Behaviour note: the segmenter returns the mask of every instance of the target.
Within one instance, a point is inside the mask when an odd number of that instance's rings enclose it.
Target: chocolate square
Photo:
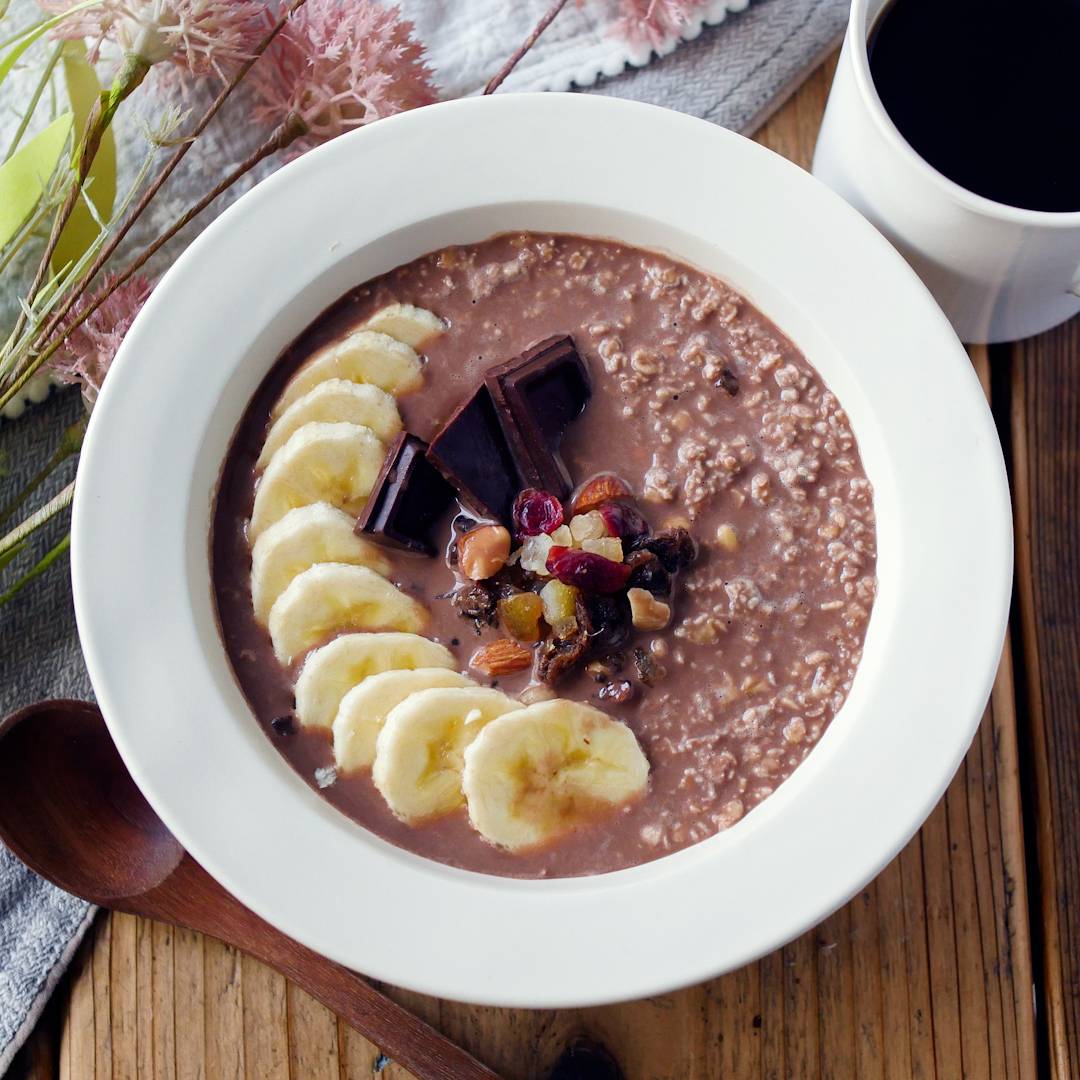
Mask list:
[[[428,444],[412,434],[401,431],[391,443],[373,489],[357,522],[356,531],[376,542],[426,555],[436,555],[436,549],[430,538],[432,528],[454,500],[454,490],[426,458]]]
[[[486,385],[482,385],[454,411],[427,450],[427,458],[457,491],[460,500],[475,516],[505,522],[510,520],[514,499],[523,486],[493,400]]]
[[[572,486],[568,472],[557,452],[568,425],[582,413],[591,396],[591,385],[586,366],[569,335],[557,335],[535,344],[519,357],[487,370],[485,383],[497,407],[502,428],[525,485],[548,491],[562,499],[569,494]]]

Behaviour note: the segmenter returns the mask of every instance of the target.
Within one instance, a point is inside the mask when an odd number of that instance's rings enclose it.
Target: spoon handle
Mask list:
[[[118,907],[200,931],[241,949],[284,974],[420,1080],[500,1080],[498,1075],[414,1014],[384,995],[365,979],[291,939],[250,911],[213,879],[199,864],[187,855],[161,885]]]

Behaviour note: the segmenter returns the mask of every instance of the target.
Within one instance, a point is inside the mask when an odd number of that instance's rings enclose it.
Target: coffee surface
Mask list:
[[[339,777],[319,792],[341,810],[390,843],[444,863],[497,874],[530,877],[590,874],[635,865],[688,846],[738,822],[786,779],[817,743],[851,690],[874,598],[876,542],[872,493],[847,416],[809,361],[762,313],[726,284],[659,254],[589,237],[510,234],[425,256],[351,291],[301,335],[270,372],[242,419],[223,469],[213,522],[213,576],[224,644],[252,712],[281,753],[313,788],[334,762],[329,735],[291,724],[294,673],[277,664],[267,632],[253,618],[246,526],[258,478],[255,466],[273,404],[293,372],[311,354],[395,300],[431,309],[450,326],[427,350],[423,388],[399,400],[407,430],[428,440],[490,368],[553,334],[572,334],[594,386],[590,404],[567,432],[561,451],[575,485],[600,472],[615,471],[628,483],[653,527],[686,523],[700,545],[700,558],[680,577],[671,626],[636,639],[664,673],[627,705],[600,699],[600,686],[583,673],[559,688],[561,695],[588,701],[624,721],[634,730],[652,766],[646,797],[542,849],[513,854],[491,846],[472,830],[463,811],[419,827],[406,826],[391,814],[366,773]],[[455,579],[444,558],[392,552],[392,580],[428,607],[432,617],[426,633],[451,648],[463,672],[476,649],[502,632],[461,618],[445,597]],[[524,673],[499,680],[499,688],[513,695],[529,680]],[[435,533],[449,541],[451,512]]]
[[[878,18],[868,42],[871,74],[887,114],[914,150],[939,172],[972,192],[1011,206],[1044,211],[1080,211],[1080,110],[1075,99],[1080,52],[1080,0],[893,0]]]

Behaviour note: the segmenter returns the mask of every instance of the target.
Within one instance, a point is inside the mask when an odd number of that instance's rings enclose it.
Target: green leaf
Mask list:
[[[86,183],[72,214],[62,233],[52,259],[53,269],[58,271],[67,265],[73,265],[92,246],[100,231],[98,221],[108,222],[112,214],[117,190],[117,168],[114,136],[110,126],[103,133],[98,150],[88,174]],[[87,51],[83,41],[69,41],[64,44],[63,65],[70,103],[74,114],[74,130],[79,133],[85,129],[87,118],[101,91],[101,86],[93,68],[86,59]],[[93,205],[95,214],[87,207],[87,198]]]
[[[72,127],[73,115],[69,112],[59,117],[27,143],[0,166],[0,249],[12,238],[25,218],[32,212],[60,159]]]
[[[27,547],[28,541],[24,541],[0,554],[0,571],[14,560]]]
[[[100,4],[103,0],[82,0],[82,2],[74,5],[60,14],[29,27],[14,38],[10,47],[0,60],[0,83],[2,83],[23,54],[48,31],[57,26],[75,12]]]
[[[42,574],[69,549],[71,540],[69,532],[52,548],[25,574],[0,596],[0,607],[11,600],[19,591],[33,580]]]

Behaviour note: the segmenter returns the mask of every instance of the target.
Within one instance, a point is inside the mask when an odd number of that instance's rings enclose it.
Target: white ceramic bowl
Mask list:
[[[805,172],[735,134],[673,112],[601,97],[523,95],[448,103],[385,120],[308,154],[266,180],[213,223],[164,277],[128,334],[94,413],[82,458],[74,512],[73,571],[79,628],[93,684],[117,745],[139,786],[187,849],[246,905],[306,945],[368,975],[432,994],[490,1004],[549,1007],[605,1002],[657,993],[737,967],[791,939],[846,901],[893,857],[931,811],[968,747],[991,686],[1006,623],[1011,565],[1011,528],[1005,471],[993,423],[969,361],[945,319],[907,265],[864,220]],[[326,306],[354,285],[431,250],[513,229],[555,230],[603,236],[665,251],[731,281],[797,342],[847,408],[877,497],[880,588],[860,668],[849,700],[811,756],[775,794],[728,832],[655,862],[589,879],[511,881],[443,867],[386,844],[337,812],[297,778],[251,719],[218,639],[208,573],[207,538],[216,476],[244,405],[279,352]]]

